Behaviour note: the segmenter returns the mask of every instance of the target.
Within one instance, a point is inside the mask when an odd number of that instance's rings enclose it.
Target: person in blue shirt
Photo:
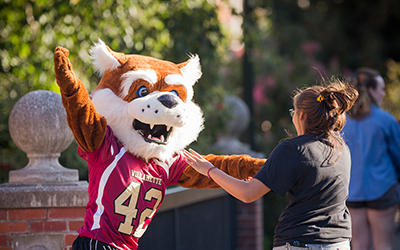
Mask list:
[[[368,68],[361,68],[356,71],[355,78],[349,82],[359,93],[359,97],[348,114],[347,122],[342,131],[344,139],[350,148],[351,156],[351,176],[347,203],[352,219],[352,250],[360,250],[371,249],[371,244],[375,250],[386,249],[393,249],[393,243],[395,227],[395,215],[399,200],[397,191],[400,169],[400,125],[394,116],[380,108],[385,94],[385,84],[383,78],[376,70]]]

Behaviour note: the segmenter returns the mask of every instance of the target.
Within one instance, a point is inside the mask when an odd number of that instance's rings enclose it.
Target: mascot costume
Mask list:
[[[83,249],[85,245],[92,247],[96,244],[103,244],[108,249],[137,249],[139,238],[143,235],[164,198],[167,185],[178,185],[189,188],[220,188],[213,180],[200,174],[187,164],[182,150],[197,138],[203,127],[203,119],[201,110],[193,101],[193,86],[202,74],[198,55],[191,56],[188,61],[179,64],[139,55],[128,55],[113,51],[100,40],[89,50],[96,70],[102,77],[98,85],[90,95],[84,85],[75,75],[68,57],[70,51],[61,47],[56,48],[54,56],[56,79],[61,91],[63,105],[66,110],[68,123],[79,146],[77,151],[81,157],[88,162],[89,174],[89,197],[83,226],[78,231],[80,236],[75,240],[73,249]],[[246,155],[220,156],[207,154],[206,159],[225,172],[237,178],[245,179],[254,175],[264,163],[266,159],[256,159]]]

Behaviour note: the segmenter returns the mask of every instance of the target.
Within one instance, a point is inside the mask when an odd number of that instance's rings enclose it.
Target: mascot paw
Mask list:
[[[56,79],[62,93],[63,94],[69,96],[74,94],[79,88],[79,81],[76,77],[72,69],[72,65],[68,59],[69,51],[66,49],[61,47],[57,47],[55,51],[54,58],[55,69]]]

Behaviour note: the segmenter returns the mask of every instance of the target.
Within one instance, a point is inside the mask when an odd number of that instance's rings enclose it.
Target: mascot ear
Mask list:
[[[201,76],[202,74],[201,69],[199,56],[197,55],[189,55],[189,60],[183,63],[177,65],[180,69],[184,78],[186,79],[187,83],[191,86],[193,86]]]
[[[89,51],[90,54],[94,64],[96,72],[100,73],[99,74],[99,75],[103,75],[107,70],[113,70],[122,65],[126,62],[126,59],[125,54],[112,51],[100,38]]]
[[[189,55],[189,60],[183,63],[177,65],[180,69],[184,79],[185,79],[185,86],[187,90],[188,100],[191,100],[193,96],[193,86],[198,80],[201,76],[202,74],[199,56],[197,55]]]

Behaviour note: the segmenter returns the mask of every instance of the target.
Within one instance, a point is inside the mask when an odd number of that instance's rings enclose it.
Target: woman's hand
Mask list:
[[[195,170],[204,175],[207,176],[208,171],[212,168],[214,167],[214,165],[205,159],[199,154],[195,151],[191,149],[188,150],[190,151],[184,150],[183,152],[187,159],[186,160],[187,163],[192,166]]]
[[[215,182],[229,193],[244,202],[252,202],[261,197],[270,191],[270,189],[257,179],[249,177],[246,181],[240,180],[228,175],[224,172],[219,170],[213,170],[217,169],[214,165],[205,159],[199,154],[195,151],[189,148],[189,152],[185,150],[183,152],[186,158],[186,162],[193,167],[196,171],[213,179]]]

